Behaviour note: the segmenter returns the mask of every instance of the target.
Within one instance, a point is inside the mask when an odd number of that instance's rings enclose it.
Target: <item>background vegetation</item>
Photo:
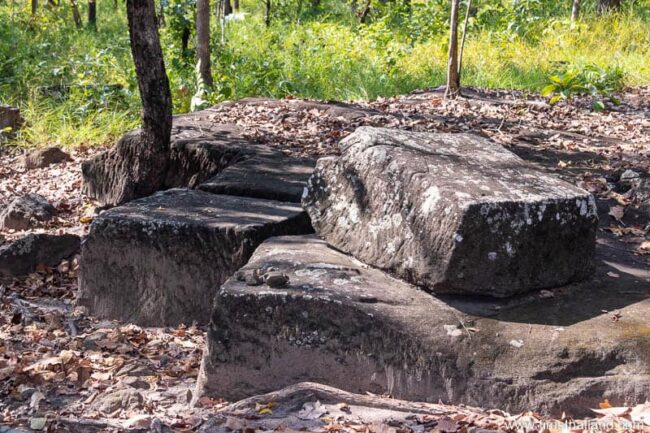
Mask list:
[[[193,106],[249,96],[300,97],[343,100],[372,99],[445,84],[449,6],[447,0],[372,0],[371,13],[363,25],[355,13],[364,6],[339,0],[280,0],[273,3],[271,26],[265,27],[261,0],[242,0],[240,13],[223,22],[213,14],[212,41],[214,88]],[[93,145],[107,143],[137,124],[140,106],[130,53],[124,3],[120,0],[116,10],[113,1],[98,1],[97,28],[76,28],[68,2],[62,1],[55,7],[41,6],[35,16],[31,14],[29,2],[0,0],[0,102],[20,106],[27,123],[17,142],[26,145]],[[570,2],[566,0],[475,0],[469,23],[470,30],[465,49],[463,84],[482,87],[525,89],[562,99],[574,92],[608,92],[623,86],[650,84],[650,4],[649,0],[626,1],[621,13],[597,16],[594,2],[584,1],[580,22],[570,23]],[[193,34],[194,11],[193,0],[164,0],[164,24],[160,30],[176,113],[189,111],[199,83],[196,77]],[[192,33],[186,50],[182,45],[183,33],[189,26]],[[86,3],[79,3],[84,19]]]

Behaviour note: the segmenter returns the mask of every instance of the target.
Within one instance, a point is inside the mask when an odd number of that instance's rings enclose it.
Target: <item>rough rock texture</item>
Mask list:
[[[78,251],[80,244],[80,237],[70,234],[59,235],[41,234],[30,234],[14,242],[0,247],[0,278],[5,277],[11,277],[25,275],[35,271],[39,265],[43,265],[52,267],[57,265],[64,259]]]
[[[303,203],[317,231],[327,242],[367,263],[388,271],[415,284],[426,287],[438,293],[476,294],[503,297],[535,289],[558,286],[585,278],[591,271],[597,221],[595,201],[588,192],[539,171],[499,145],[474,135],[417,133],[378,128],[362,127],[340,142],[342,156],[320,159]]]
[[[22,165],[28,169],[43,168],[53,164],[71,161],[72,159],[69,154],[57,147],[49,147],[47,148],[35,149],[26,154],[22,159]]]
[[[166,171],[165,180],[160,189],[179,187],[194,187],[213,176],[232,163],[251,156],[264,148],[242,137],[242,131],[234,125],[222,125],[214,123],[214,115],[208,110],[174,118],[170,145],[169,166],[160,168]],[[130,148],[137,145],[140,130],[135,130],[125,135],[115,147],[104,152],[82,164],[83,181],[82,192],[103,205],[117,205],[124,201],[122,197],[116,196],[116,186],[120,181],[111,177],[120,172],[114,168],[121,165]],[[140,197],[156,191],[143,192],[149,185],[131,185],[132,196]]]
[[[17,108],[5,105],[0,105],[0,139],[6,136],[12,136],[17,129],[23,124],[23,120],[20,114],[20,110]]]
[[[289,158],[277,153],[268,155],[258,156],[241,161],[228,167],[216,176],[199,186],[199,189],[214,193],[253,197],[291,202],[300,202],[307,181],[313,172],[316,161],[309,159]]]
[[[105,212],[93,221],[89,234],[82,247],[80,281],[80,304],[88,306],[93,315],[149,326],[187,324],[195,322],[208,323],[211,302],[218,287],[249,259],[255,248],[267,237],[284,234],[304,234],[312,231],[307,216],[298,205],[282,202],[215,194],[194,190],[171,189]]]
[[[55,215],[55,208],[43,197],[37,194],[29,194],[17,198],[10,203],[3,209],[0,210],[0,229],[26,230],[35,222],[41,222],[50,220]]]
[[[503,300],[461,297],[436,297],[332,249],[314,236],[288,236],[268,239],[256,251],[242,272],[263,272],[271,267],[291,277],[288,286],[275,290],[266,285],[252,285],[235,277],[227,281],[217,295],[195,398],[206,395],[235,400],[304,381],[313,381],[355,392],[391,393],[395,398],[496,407],[513,412],[527,410],[580,415],[606,398],[615,406],[644,402],[650,395],[650,300],[647,293],[648,271],[642,276],[621,272],[618,278],[607,277],[605,265],[589,283]],[[616,321],[604,309],[619,309],[620,319]]]

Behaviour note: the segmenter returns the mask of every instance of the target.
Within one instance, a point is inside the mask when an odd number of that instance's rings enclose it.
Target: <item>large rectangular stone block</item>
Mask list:
[[[381,128],[362,127],[341,142],[341,156],[320,159],[309,183],[303,203],[318,234],[330,244],[369,264],[390,272],[410,282],[440,293],[474,294],[503,297],[535,289],[558,286],[582,279],[589,275],[594,251],[597,217],[594,199],[588,192],[537,169],[496,143],[471,134],[441,134],[408,132]]]
[[[82,244],[80,280],[80,304],[87,306],[95,316],[148,326],[174,325],[194,322],[207,323],[214,294],[221,284],[239,268],[245,264],[257,246],[268,237],[283,234],[299,234],[312,232],[307,216],[297,204],[243,197],[212,194],[200,191],[176,189],[163,192],[131,202],[103,213],[92,223],[89,235]]]
[[[605,398],[618,405],[633,405],[645,401],[650,394],[650,366],[647,361],[650,352],[647,331],[650,321],[650,301],[644,293],[643,284],[628,277],[606,278],[602,269],[595,284],[577,284],[569,290],[558,290],[555,297],[543,299],[535,293],[513,300],[470,297],[438,298],[338,251],[314,236],[272,237],[259,246],[245,267],[221,287],[216,296],[195,398],[206,395],[233,400],[273,391],[303,381],[317,382],[360,393],[390,394],[396,398],[495,407],[514,412],[528,410],[583,415]],[[285,275],[285,285],[275,287],[249,279],[250,274],[270,275]],[[624,324],[613,326],[610,314],[602,314],[602,307],[620,306]]]

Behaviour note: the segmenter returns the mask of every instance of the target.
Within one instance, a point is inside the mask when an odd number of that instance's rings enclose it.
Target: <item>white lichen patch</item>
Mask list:
[[[439,188],[436,186],[431,186],[424,191],[423,197],[423,201],[421,207],[422,212],[428,215],[432,213],[440,199],[441,198]]]

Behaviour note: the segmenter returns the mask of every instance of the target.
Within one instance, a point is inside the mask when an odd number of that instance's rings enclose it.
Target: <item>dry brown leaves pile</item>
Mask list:
[[[133,325],[95,320],[74,304],[78,258],[52,269],[41,268],[38,273],[0,287],[0,424],[51,430],[72,429],[70,419],[84,418],[82,425],[94,430],[148,428],[163,432],[165,425],[179,431],[196,430],[209,414],[217,412],[226,403],[204,398],[196,409],[187,405],[199,367],[204,330],[193,326],[174,329],[144,329]],[[223,104],[216,108],[218,122],[239,124],[254,140],[276,146],[289,154],[316,156],[337,153],[336,142],[362,124],[422,131],[471,132],[490,137],[525,158],[595,193],[609,208],[610,220],[600,224],[613,235],[626,239],[639,256],[650,253],[647,221],[628,218],[639,199],[634,188],[621,189],[621,175],[628,170],[646,177],[650,166],[650,87],[627,91],[619,97],[624,103],[603,113],[592,113],[587,101],[578,100],[549,107],[542,100],[516,92],[466,90],[470,97],[446,102],[438,90],[336,108],[312,102],[307,106],[296,100]],[[60,211],[56,219],[36,231],[85,231],[84,217],[93,206],[80,194],[80,161],[92,155],[88,150],[72,152],[73,161],[27,172],[16,164],[17,153],[0,150],[0,206],[25,193],[41,193]],[[531,412],[513,417],[502,412],[448,406],[443,415],[414,417],[401,423],[323,416],[321,432],[467,432],[470,427],[515,431],[512,426],[534,421],[536,431],[586,431],[580,427],[554,428],[565,423],[543,424],[549,420]],[[649,405],[633,408],[611,408],[604,404],[599,415],[612,424],[608,431],[626,431],[630,421],[648,421]],[[10,239],[25,233],[3,232],[0,236]],[[236,426],[245,429],[249,420],[240,420]],[[285,425],[279,425],[275,431],[292,431]],[[272,415],[258,412],[260,418]]]

